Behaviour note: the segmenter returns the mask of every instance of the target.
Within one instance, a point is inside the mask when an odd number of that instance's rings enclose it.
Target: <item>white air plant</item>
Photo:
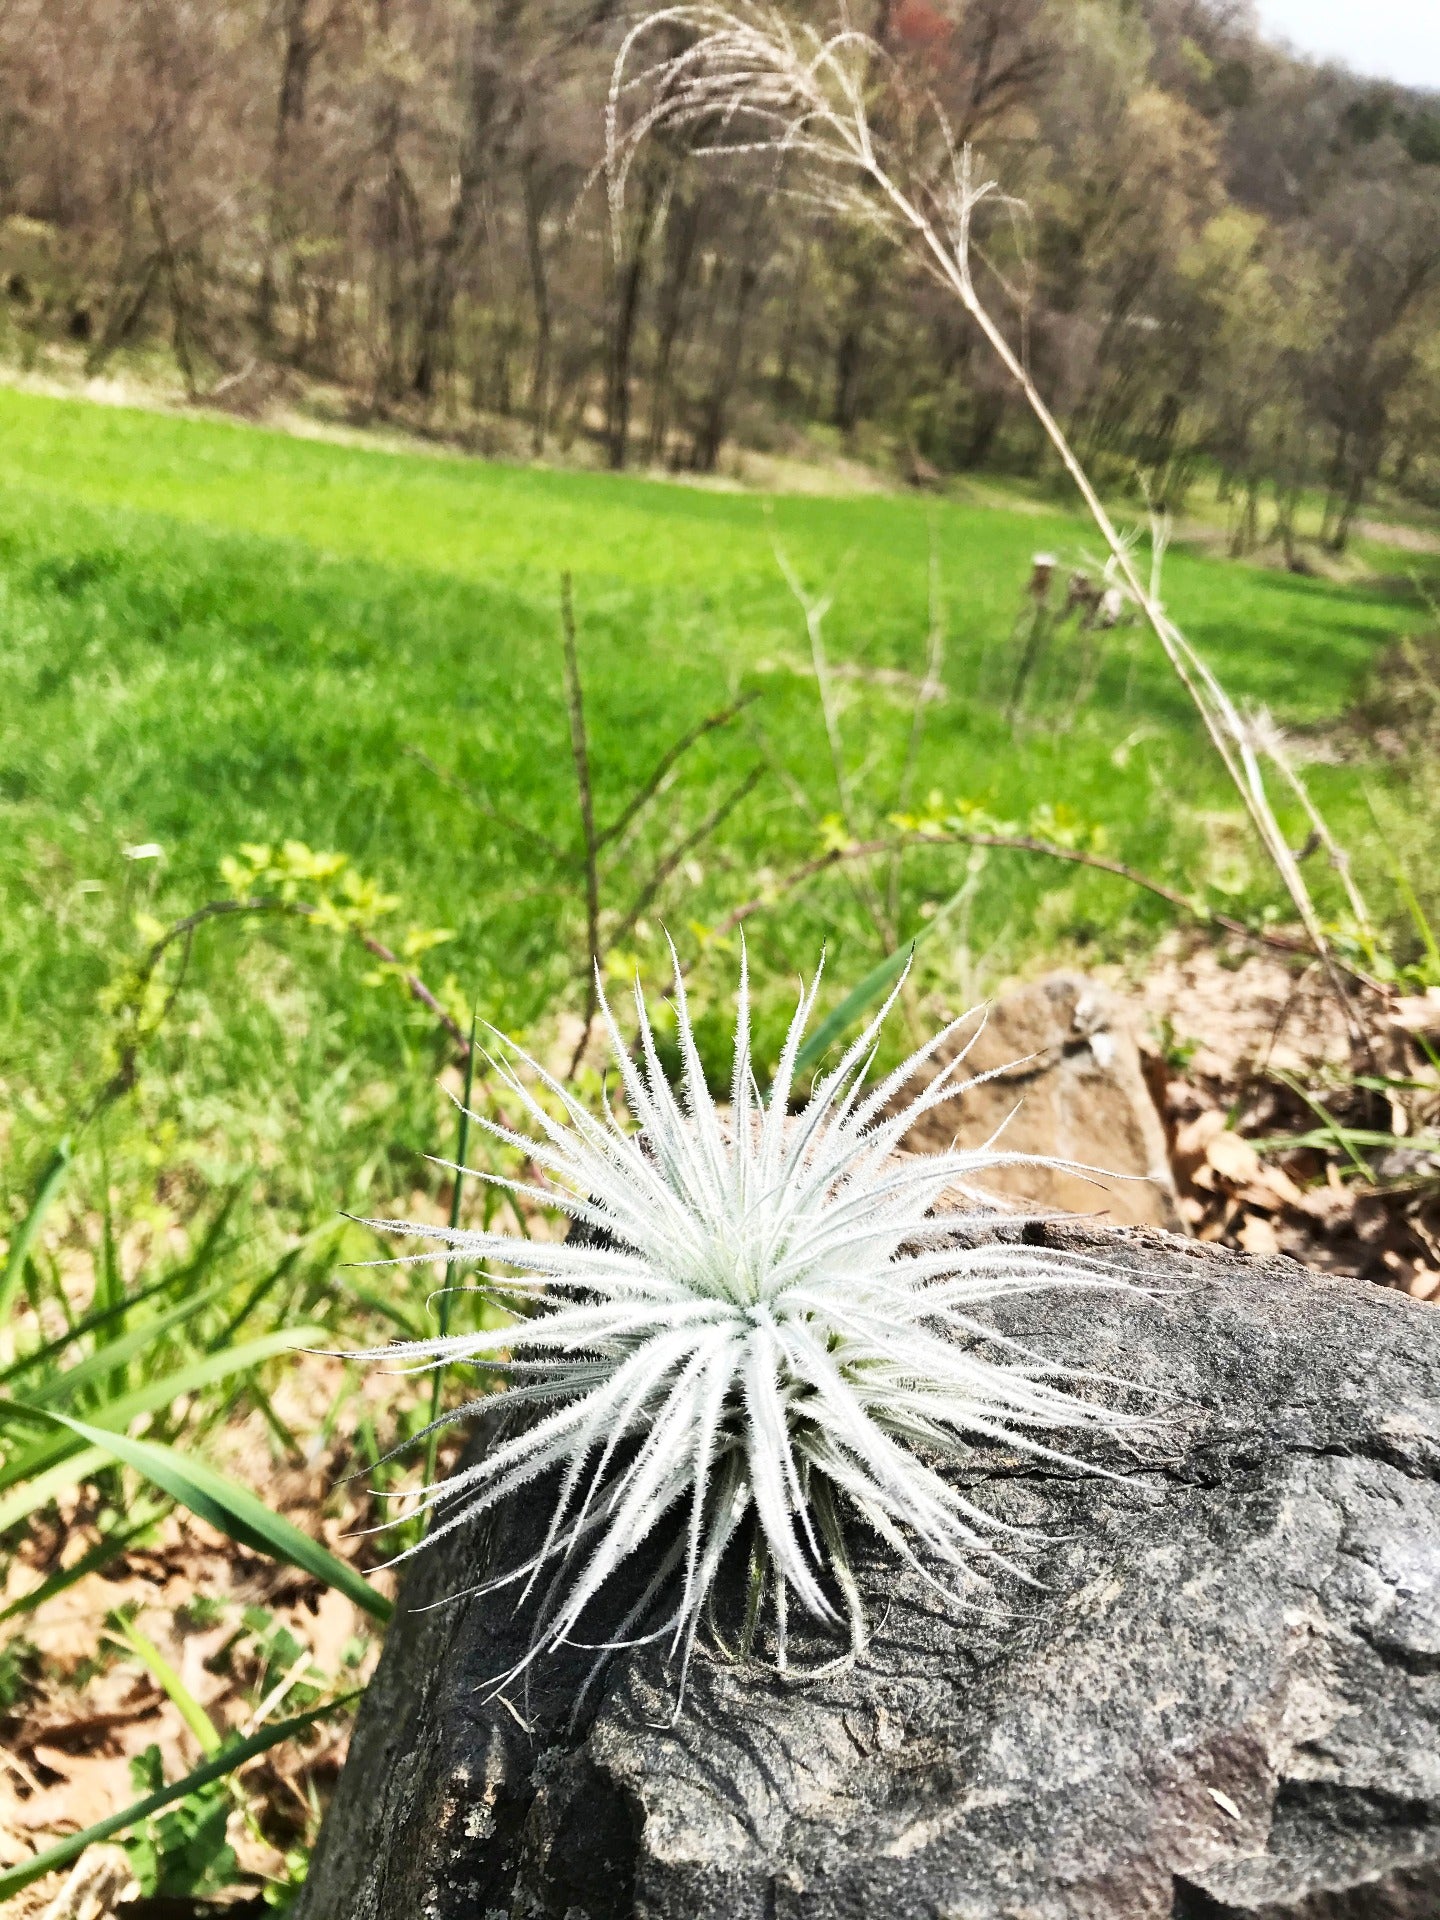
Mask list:
[[[948,1599],[974,1598],[995,1566],[1021,1571],[996,1546],[1007,1531],[938,1470],[986,1442],[1055,1458],[1040,1433],[1117,1431],[1137,1424],[1072,1370],[1041,1361],[976,1318],[988,1301],[1034,1290],[1125,1285],[1103,1262],[1020,1244],[957,1245],[957,1216],[933,1211],[948,1192],[982,1213],[996,1207],[970,1185],[977,1175],[1027,1158],[986,1145],[929,1156],[896,1156],[896,1147],[918,1116],[955,1097],[963,1052],[898,1112],[895,1100],[961,1023],[957,1021],[868,1091],[865,1084],[888,1003],[793,1115],[797,1057],[820,977],[803,990],[766,1099],[752,1067],[748,983],[742,958],[729,1111],[708,1093],[677,965],[674,1002],[683,1075],[678,1096],[667,1082],[637,981],[638,1065],[600,996],[633,1128],[590,1112],[570,1090],[521,1054],[549,1104],[508,1064],[491,1065],[534,1124],[531,1138],[475,1114],[473,1122],[526,1155],[547,1176],[544,1187],[501,1179],[516,1196],[562,1209],[583,1231],[560,1243],[386,1222],[377,1225],[446,1242],[452,1257],[512,1268],[504,1292],[529,1291],[534,1311],[512,1326],[393,1346],[371,1354],[430,1368],[461,1361],[509,1370],[507,1402],[527,1408],[528,1424],[423,1496],[434,1539],[541,1483],[551,1511],[539,1548],[480,1589],[518,1588],[535,1613],[526,1659],[580,1639],[582,1617],[613,1576],[649,1542],[648,1581],[603,1646],[667,1638],[680,1685],[726,1553],[751,1554],[750,1628],[763,1592],[773,1603],[775,1664],[786,1667],[789,1603],[863,1646],[867,1626],[847,1533],[859,1521]]]

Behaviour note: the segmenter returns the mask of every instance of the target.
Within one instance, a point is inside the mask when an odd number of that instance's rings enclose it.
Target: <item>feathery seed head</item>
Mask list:
[[[1125,1284],[1100,1262],[1023,1245],[956,1245],[956,1215],[935,1212],[943,1194],[959,1192],[974,1211],[994,1208],[971,1184],[976,1174],[1020,1159],[986,1145],[907,1159],[894,1151],[918,1115],[956,1096],[963,1051],[905,1104],[899,1096],[962,1023],[956,1022],[870,1090],[865,1087],[881,1026],[895,996],[791,1114],[797,1059],[820,979],[803,990],[766,1098],[751,1065],[749,984],[742,955],[729,1109],[716,1105],[703,1076],[678,963],[674,994],[682,1072],[678,1092],[667,1082],[637,982],[638,1060],[627,1049],[602,993],[602,1009],[634,1129],[590,1112],[570,1090],[521,1054],[547,1105],[509,1063],[491,1063],[534,1129],[523,1135],[476,1113],[473,1122],[529,1157],[545,1185],[501,1179],[514,1193],[563,1208],[578,1228],[562,1244],[380,1221],[377,1226],[443,1241],[457,1257],[511,1268],[534,1309],[516,1325],[380,1349],[429,1369],[460,1360],[509,1371],[508,1400],[531,1410],[526,1427],[423,1496],[437,1534],[459,1527],[545,1477],[552,1511],[543,1543],[525,1562],[486,1584],[535,1602],[530,1659],[578,1636],[581,1617],[617,1570],[651,1540],[654,1572],[606,1645],[668,1637],[683,1674],[726,1552],[748,1539],[757,1579],[774,1598],[777,1663],[784,1667],[788,1599],[863,1645],[865,1617],[847,1546],[847,1527],[862,1521],[929,1583],[962,1600],[999,1564],[999,1524],[955,1489],[938,1469],[979,1441],[1050,1455],[1041,1432],[1126,1428],[1135,1418],[1074,1390],[1081,1380],[993,1333],[977,1315],[1002,1293]]]

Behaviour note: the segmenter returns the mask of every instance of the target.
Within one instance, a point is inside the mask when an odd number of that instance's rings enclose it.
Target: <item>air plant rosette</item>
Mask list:
[[[666,1080],[643,993],[636,983],[637,1057],[632,1057],[602,992],[599,999],[630,1121],[596,1112],[518,1048],[490,1065],[534,1125],[526,1135],[475,1111],[471,1122],[529,1159],[536,1183],[483,1172],[519,1200],[561,1210],[574,1224],[563,1242],[383,1220],[377,1228],[443,1242],[449,1259],[511,1270],[496,1286],[526,1304],[517,1324],[383,1347],[357,1357],[431,1370],[461,1361],[500,1373],[523,1425],[420,1497],[431,1529],[418,1551],[528,1490],[542,1490],[550,1511],[538,1547],[468,1592],[505,1596],[532,1616],[524,1657],[494,1682],[497,1691],[554,1649],[665,1643],[679,1702],[694,1649],[725,1565],[749,1565],[743,1651],[767,1602],[772,1664],[788,1672],[791,1605],[837,1636],[840,1662],[863,1652],[869,1624],[850,1542],[864,1528],[950,1606],[984,1605],[996,1575],[1027,1581],[1022,1537],[944,1475],[988,1444],[1075,1464],[1051,1443],[1056,1436],[1133,1433],[1144,1418],[1115,1404],[1117,1382],[1044,1359],[985,1323],[983,1309],[999,1299],[1047,1290],[1128,1288],[1118,1271],[1086,1255],[973,1235],[1000,1207],[974,1183],[989,1171],[1034,1159],[987,1144],[923,1156],[896,1152],[918,1117],[963,1093],[964,1049],[907,1100],[906,1091],[967,1018],[952,1023],[874,1086],[867,1085],[890,1000],[802,1101],[795,1066],[821,977],[802,989],[768,1094],[762,1096],[752,1062],[749,987],[742,955],[729,1108],[716,1103],[705,1080],[678,964],[673,995],[681,1069],[678,1091]],[[624,1568],[633,1601],[599,1641],[584,1617]],[[445,1416],[459,1420],[491,1403],[487,1397]]]

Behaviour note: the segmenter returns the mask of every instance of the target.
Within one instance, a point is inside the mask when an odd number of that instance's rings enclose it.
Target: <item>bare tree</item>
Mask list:
[[[873,229],[812,216],[787,169],[752,155],[726,193],[687,154],[690,130],[651,150],[616,223],[586,185],[602,155],[604,82],[622,33],[615,0],[10,0],[0,12],[0,296],[22,353],[82,352],[96,372],[123,353],[163,347],[191,393],[242,400],[244,368],[277,362],[349,388],[357,405],[517,451],[593,437],[604,457],[716,461],[727,437],[763,424],[767,439],[832,423],[905,473],[998,461],[1040,470],[1059,456],[945,299],[896,266]],[[907,138],[901,89],[936,100],[961,144],[982,139],[1034,216],[1025,258],[993,234],[1023,309],[1017,347],[1072,441],[1104,477],[1145,466],[1177,500],[1206,453],[1233,470],[1238,543],[1261,537],[1261,495],[1274,493],[1281,539],[1298,555],[1299,477],[1312,448],[1329,455],[1329,538],[1342,544],[1376,471],[1411,484],[1430,471],[1412,402],[1434,298],[1434,143],[1421,99],[1300,64],[1259,42],[1239,0],[1135,0],[1126,11],[1037,0],[878,0],[870,9],[871,131],[883,142]],[[1215,269],[1215,236],[1232,216],[1257,222],[1254,271],[1272,286],[1301,288],[1310,337],[1277,349],[1270,302],[1229,293],[1245,274]]]

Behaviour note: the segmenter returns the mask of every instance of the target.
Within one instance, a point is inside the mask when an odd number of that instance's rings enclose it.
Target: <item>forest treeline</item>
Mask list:
[[[135,353],[171,355],[192,395],[234,399],[284,380],[335,383],[357,414],[564,453],[593,448],[603,460],[713,470],[727,441],[780,452],[826,441],[899,464],[916,477],[979,467],[1037,471],[1046,456],[1028,416],[962,315],[876,235],[846,227],[789,196],[773,170],[701,161],[674,141],[650,144],[613,230],[598,173],[608,75],[628,23],[619,0],[66,0],[6,0],[0,11],[0,307],[14,354],[30,360],[61,339],[96,373]],[[861,23],[941,101],[955,129],[1029,211],[1005,267],[1016,334],[1084,456],[1104,475],[1143,469],[1173,499],[1202,462],[1217,464],[1230,495],[1237,550],[1265,537],[1291,544],[1300,489],[1327,487],[1326,537],[1340,547],[1374,477],[1440,501],[1440,100],[1298,61],[1259,40],[1244,0],[875,0]]]

